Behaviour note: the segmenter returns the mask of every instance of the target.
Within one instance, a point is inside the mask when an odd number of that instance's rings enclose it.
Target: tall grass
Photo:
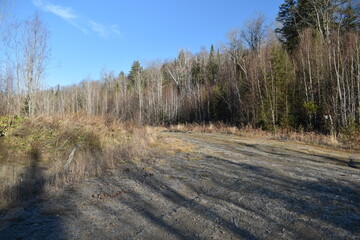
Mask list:
[[[359,145],[360,141],[348,141],[348,135],[340,134],[337,136],[321,134],[312,132],[296,131],[293,129],[277,129],[276,134],[272,131],[266,131],[258,128],[254,128],[251,126],[247,126],[240,128],[219,122],[218,123],[202,124],[197,123],[183,124],[178,124],[169,126],[168,129],[169,131],[178,132],[189,132],[212,133],[217,133],[232,134],[244,137],[267,138],[282,140],[296,141],[301,142],[318,145],[324,145],[334,147],[359,148],[360,144]]]
[[[90,117],[84,114],[64,116],[41,116],[31,119],[27,119],[14,127],[7,136],[0,139],[0,208],[8,207],[33,196],[39,196],[45,192],[50,191],[69,183],[80,181],[86,177],[98,176],[108,169],[113,168],[120,164],[138,159],[143,159],[152,154],[151,145],[157,138],[151,128],[140,126],[130,123],[121,123],[112,117]],[[74,151],[73,158],[68,168],[64,168],[72,151]]]

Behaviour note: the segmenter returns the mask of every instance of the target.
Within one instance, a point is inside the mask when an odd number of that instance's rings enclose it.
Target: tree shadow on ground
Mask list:
[[[71,209],[71,217],[78,219],[71,222],[69,217],[59,217],[53,214],[46,214],[46,207],[49,202],[40,200],[47,197],[44,189],[46,179],[39,164],[39,159],[35,156],[23,182],[14,187],[22,193],[19,201],[20,205],[12,216],[0,217],[0,239],[67,239],[71,238],[102,239],[147,239],[151,238],[164,239],[207,239],[211,237],[220,238],[214,228],[225,232],[226,239],[262,239],[270,236],[281,239],[285,238],[281,231],[285,229],[292,237],[301,239],[314,238],[341,238],[341,234],[337,234],[335,229],[326,231],[317,224],[323,223],[331,227],[347,230],[355,236],[360,235],[359,223],[360,219],[360,184],[355,182],[351,185],[347,185],[334,179],[319,175],[317,181],[297,178],[290,174],[278,172],[271,168],[250,162],[244,162],[235,158],[217,157],[210,155],[201,155],[200,159],[191,161],[182,156],[176,155],[164,165],[136,163],[128,164],[129,168],[123,167],[114,171],[138,187],[129,190],[105,200],[90,202],[91,196],[77,190],[71,193],[71,199],[67,199],[68,195],[62,195],[67,201],[66,208]],[[104,176],[93,180],[98,184],[105,187],[111,185],[118,191],[133,185],[121,182],[120,178]],[[104,223],[100,223],[88,214],[94,210],[97,217],[112,218],[117,219],[113,228],[109,230]],[[69,231],[64,226],[70,222],[79,227],[79,234]],[[77,208],[79,201],[89,203],[88,212]],[[298,230],[299,216],[305,216],[307,220],[300,220],[304,229]],[[272,232],[264,233],[264,228],[272,227]],[[144,166],[151,166],[153,171],[144,170]],[[184,192],[184,186],[192,190],[191,193]],[[165,178],[166,174],[174,174],[173,178]],[[187,164],[188,168],[177,168]],[[242,209],[247,214],[240,214]],[[127,216],[121,211],[127,211]],[[198,223],[201,227],[195,227]]]
[[[304,238],[320,236],[330,237],[329,233],[312,226],[313,220],[319,223],[324,222],[332,226],[346,230],[355,235],[359,235],[360,231],[358,223],[360,210],[359,196],[360,184],[354,184],[350,186],[329,179],[321,178],[317,181],[296,179],[286,175],[279,174],[271,169],[253,164],[234,162],[224,158],[203,155],[203,160],[196,161],[193,166],[187,169],[189,181],[183,181],[179,176],[179,183],[187,185],[200,196],[215,200],[220,205],[225,202],[235,205],[252,213],[256,217],[279,226],[279,229],[285,229],[297,237]],[[245,227],[240,226],[229,220],[229,216],[224,216],[210,206],[191,198],[172,185],[168,183],[161,173],[165,169],[155,168],[157,174],[148,176],[139,166],[134,165],[131,171],[124,172],[128,179],[132,179],[145,188],[160,195],[159,201],[164,199],[172,204],[177,208],[185,208],[193,214],[201,216],[204,220],[220,226],[236,238],[245,239],[261,239],[262,235]],[[197,231],[187,229],[180,225],[166,220],[158,212],[159,205],[145,198],[142,192],[132,191],[127,194],[129,198],[118,198],[119,202],[141,215],[150,222],[165,230],[169,234],[174,235],[179,239],[200,238]],[[275,211],[270,213],[265,211],[261,205],[268,201],[274,203],[274,207],[279,206],[296,218],[279,222],[280,214]],[[249,204],[230,198],[215,190],[222,189],[228,192],[235,192],[258,199],[263,199],[260,203],[253,202]],[[212,189],[208,191],[202,191],[201,182],[194,184],[197,180],[195,176],[203,175],[202,167],[215,170],[206,177],[212,181]],[[296,222],[298,216],[305,216],[312,221],[302,222],[307,230],[312,230],[316,235],[312,235],[304,230],[300,231],[290,224]],[[230,178],[225,172],[231,172],[239,178]]]
[[[349,166],[349,161],[350,159],[347,161],[334,157],[329,156],[325,156],[318,154],[312,153],[308,153],[294,149],[290,150],[285,149],[280,149],[283,150],[279,152],[280,148],[276,147],[271,147],[270,149],[267,145],[253,144],[239,143],[237,144],[243,147],[250,148],[251,148],[256,151],[259,152],[268,154],[272,156],[276,156],[286,158],[290,158],[300,160],[305,160],[318,163],[323,163],[325,162],[330,163],[341,166]],[[243,148],[242,151],[243,153],[249,156],[256,156],[260,154],[257,154],[252,151],[245,151]],[[353,163],[354,164],[353,168],[359,168],[356,166],[360,163],[359,162],[355,160]]]
[[[233,237],[241,239],[258,239],[257,237],[248,231],[237,226],[232,222],[229,221],[208,206],[205,206],[193,198],[188,197],[173,188],[160,177],[153,176],[144,176],[143,172],[140,167],[134,166],[133,170],[126,173],[128,177],[138,182],[145,188],[160,195],[165,200],[171,203],[175,208],[179,208],[183,207],[194,214],[200,216],[205,220],[211,222],[215,225],[217,225],[230,233]],[[176,236],[179,239],[204,239],[199,235],[201,228],[198,232],[184,227],[179,224],[176,224],[167,222],[163,219],[156,216],[156,208],[153,203],[148,202],[142,197],[140,193],[134,192],[129,192],[130,199],[128,200],[119,199],[121,203],[124,204],[132,209],[136,210],[139,205],[143,206],[143,210],[139,213],[153,223],[164,229],[169,233]],[[192,224],[196,224],[195,220]]]
[[[44,174],[43,169],[40,165],[40,160],[41,156],[39,151],[31,151],[31,163],[24,174],[18,179],[19,183],[16,185],[8,189],[4,194],[11,197],[13,200],[8,206],[0,210],[0,240],[19,239],[65,239],[66,237],[62,228],[62,221],[58,216],[46,214],[43,210],[45,205],[48,204],[46,200],[47,194],[45,191],[45,187],[47,180]]]
[[[318,181],[310,180],[301,180],[289,177],[274,171],[272,169],[245,163],[234,162],[227,159],[211,156],[202,164],[210,166],[222,166],[224,171],[218,171],[211,176],[211,180],[214,185],[232,192],[240,192],[245,195],[260,199],[268,199],[264,201],[277,203],[276,206],[283,206],[288,212],[292,212],[299,216],[304,215],[311,219],[314,219],[351,232],[356,235],[360,235],[360,183],[354,183],[349,186],[329,179],[325,179],[319,176]],[[249,210],[264,218],[268,218],[264,212],[258,211],[262,207],[255,202],[246,206],[240,201],[236,202],[232,200],[232,203]],[[238,179],[228,182],[221,181],[228,177],[223,173],[226,169],[230,169],[235,172],[238,172]],[[224,201],[230,201],[221,195],[208,191],[202,193],[209,197],[220,199]],[[310,228],[312,223],[310,221],[307,226]],[[288,228],[292,227],[288,224]]]

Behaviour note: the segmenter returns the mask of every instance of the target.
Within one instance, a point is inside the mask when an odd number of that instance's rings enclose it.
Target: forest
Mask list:
[[[42,85],[50,55],[50,49],[48,45],[49,31],[39,15],[35,15],[23,21],[8,24],[0,23],[1,31],[2,53],[0,79],[0,115],[19,115],[26,116],[83,113],[96,116],[111,115],[122,121],[132,121],[140,124],[161,125],[180,123],[202,123],[219,122],[240,127],[248,125],[266,130],[288,129],[320,132],[326,134],[336,134],[342,132],[357,132],[360,128],[360,3],[356,0],[285,0],[279,9],[275,24],[270,25],[264,15],[259,14],[246,22],[241,28],[229,31],[227,43],[217,47],[209,46],[209,51],[204,48],[195,54],[181,49],[176,59],[150,64],[145,67],[135,59],[129,73],[108,71],[102,71],[99,80],[86,79],[78,84],[45,89]],[[7,17],[6,4],[0,10],[3,21]]]

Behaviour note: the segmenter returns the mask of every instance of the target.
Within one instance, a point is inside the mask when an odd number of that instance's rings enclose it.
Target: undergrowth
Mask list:
[[[150,128],[127,123],[120,123],[112,117],[97,117],[78,114],[77,115],[57,116],[50,117],[44,116],[28,119],[18,117],[10,124],[9,117],[0,118],[0,126],[5,128],[6,136],[0,138],[0,207],[8,207],[34,195],[39,195],[39,191],[44,192],[55,189],[69,183],[80,181],[86,177],[99,176],[106,170],[123,163],[148,158],[152,153],[151,145],[156,137]],[[64,168],[70,157],[71,151],[75,151],[68,168]]]
[[[249,137],[268,138],[280,140],[285,141],[289,140],[302,142],[310,144],[330,146],[331,147],[336,147],[349,148],[358,150],[360,145],[360,136],[358,132],[350,131],[343,131],[336,136],[332,135],[328,135],[312,132],[296,131],[292,129],[277,129],[276,133],[270,131],[266,131],[258,128],[254,128],[251,126],[247,126],[240,128],[224,124],[224,123],[219,122],[217,123],[204,124],[198,123],[178,124],[169,126],[168,129],[169,131],[178,132],[190,132],[213,133],[217,133],[232,134],[244,137]]]

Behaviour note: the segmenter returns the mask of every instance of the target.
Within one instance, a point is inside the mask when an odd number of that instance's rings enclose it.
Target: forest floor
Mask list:
[[[359,166],[360,156],[358,152],[314,146],[293,142],[284,142],[267,139],[245,138],[227,134],[183,133],[161,132],[160,135],[165,142],[177,148],[173,151],[151,159],[126,163],[108,171],[100,177],[87,179],[50,194],[42,194],[30,201],[25,201],[18,207],[0,212],[0,239],[360,239],[360,171]]]

